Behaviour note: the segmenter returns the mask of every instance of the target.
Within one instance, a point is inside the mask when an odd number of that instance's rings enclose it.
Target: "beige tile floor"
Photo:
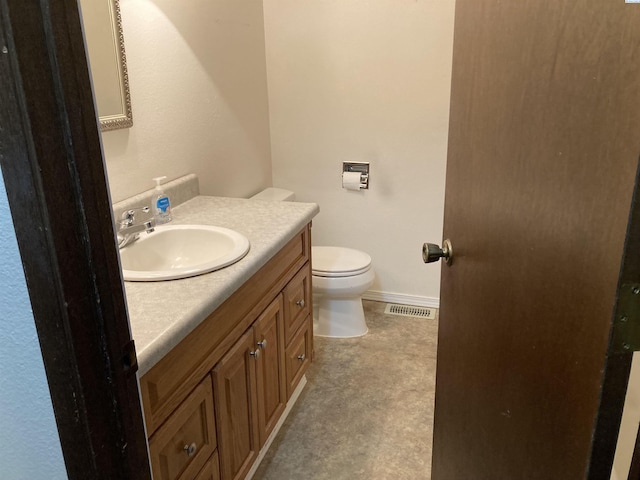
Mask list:
[[[370,331],[366,336],[355,339],[315,339],[316,357],[307,374],[308,383],[275,440],[255,475],[254,480],[286,480],[301,479],[324,480],[360,479],[381,480],[426,480],[430,479],[437,334],[437,320],[384,315],[384,303],[365,301],[365,313]]]

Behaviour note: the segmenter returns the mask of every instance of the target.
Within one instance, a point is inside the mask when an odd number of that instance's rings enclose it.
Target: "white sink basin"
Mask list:
[[[249,250],[249,241],[245,236],[232,230],[220,227],[196,225],[158,226],[152,234],[141,233],[138,240],[120,250],[120,254],[124,280],[131,281],[159,281],[185,278],[221,269],[236,262],[246,255]]]

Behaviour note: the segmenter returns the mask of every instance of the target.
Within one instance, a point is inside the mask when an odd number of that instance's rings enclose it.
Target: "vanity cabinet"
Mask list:
[[[290,241],[191,333],[143,376],[140,383],[144,414],[148,432],[154,479],[238,480],[245,478],[285,411],[287,403],[309,364],[313,353],[311,311],[310,224]]]

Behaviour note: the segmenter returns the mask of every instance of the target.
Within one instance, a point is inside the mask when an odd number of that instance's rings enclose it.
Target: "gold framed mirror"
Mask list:
[[[102,131],[112,130],[131,127],[133,122],[121,16],[120,11],[119,0],[80,0],[83,19],[85,37],[91,71],[96,104]]]

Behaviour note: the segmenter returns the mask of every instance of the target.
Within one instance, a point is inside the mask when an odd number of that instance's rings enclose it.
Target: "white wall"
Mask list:
[[[421,246],[424,241],[441,243],[453,32],[454,1],[395,0],[357,1],[331,0],[264,0],[273,174],[273,185],[295,191],[299,200],[318,202],[322,211],[314,221],[313,244],[339,245],[362,249],[372,255],[377,275],[373,290],[423,297],[429,302],[438,303],[440,267],[423,265],[421,258]],[[352,192],[341,189],[341,161],[371,161],[371,184],[369,192]]]
[[[0,175],[0,243],[4,247],[0,258],[0,478],[14,480],[50,479],[54,480],[67,478],[38,340],[8,204],[3,180]]]
[[[112,197],[115,202],[153,187],[152,177],[167,175],[171,180],[187,173],[195,173],[200,177],[201,194],[230,196],[248,196],[271,184],[271,168],[262,2],[258,0],[187,0],[137,0],[120,2],[130,83],[134,124],[133,128],[103,133],[103,141]]]
[[[423,241],[441,242],[452,44],[454,1],[390,0],[345,2],[338,0],[264,0],[253,0],[188,0],[188,4],[171,0],[141,0],[121,3],[135,127],[102,134],[113,202],[118,201],[152,187],[151,176],[166,175],[171,179],[192,172],[200,177],[201,194],[248,196],[271,184],[296,191],[299,200],[319,202],[322,211],[314,222],[314,243],[342,245],[363,249],[372,255],[378,276],[373,290],[410,296],[433,305],[439,296],[439,267],[421,264],[420,249]],[[363,193],[341,190],[340,171],[343,159],[372,162],[371,189]]]

